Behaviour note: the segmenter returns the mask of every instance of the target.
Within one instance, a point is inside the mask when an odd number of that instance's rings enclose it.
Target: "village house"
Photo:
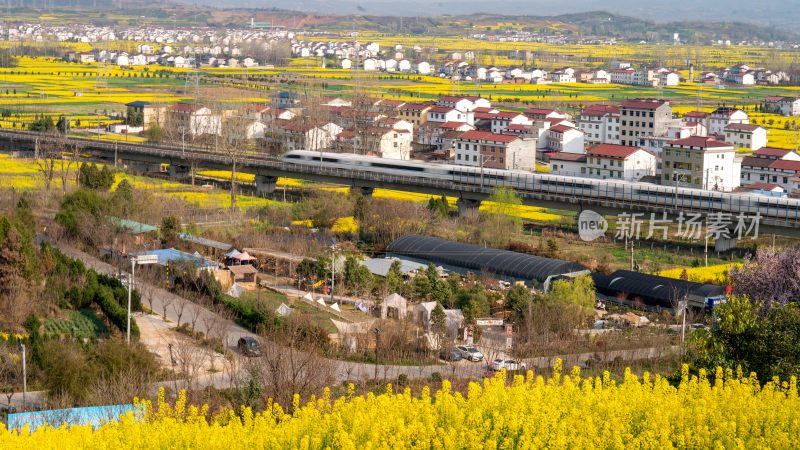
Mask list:
[[[464,133],[454,141],[455,147],[455,164],[479,167],[513,170],[535,170],[536,145],[534,140],[508,135],[473,130]]]
[[[604,179],[617,179],[629,181],[637,181],[646,176],[655,176],[657,159],[655,155],[643,149],[638,147],[609,144],[598,144],[591,147],[586,151],[587,163],[587,171],[589,176]]]
[[[770,183],[780,185],[786,192],[792,192],[800,189],[800,179],[797,178],[800,171],[800,156],[794,150],[767,147],[763,147],[755,151],[752,156],[747,156],[742,160],[741,181],[741,186],[750,186],[756,183]]]
[[[280,121],[276,124],[283,133],[285,141],[286,150],[323,150],[331,147],[336,137],[342,131],[342,127],[332,122],[315,122],[308,120],[293,120],[289,121]]]
[[[620,109],[614,106],[597,104],[588,106],[582,110],[578,117],[576,122],[577,126],[584,134],[586,142],[590,144],[606,143],[609,144],[619,144],[620,140]]]
[[[167,112],[167,106],[163,104],[147,102],[148,101],[134,101],[126,104],[126,121],[128,125],[135,126],[141,126],[145,131],[155,125],[162,127],[166,124]]]
[[[587,155],[585,154],[562,152],[551,152],[546,154],[548,158],[551,173],[556,175],[573,176],[587,176]]]
[[[749,124],[732,123],[726,126],[724,130],[725,141],[733,145],[738,148],[744,148],[756,150],[766,146],[768,141],[767,134],[767,130],[761,126]]]
[[[623,101],[620,107],[620,145],[638,146],[641,137],[656,136],[664,136],[672,120],[672,109],[669,102],[663,100],[649,99],[636,99]]]
[[[742,161],[737,159],[734,147],[728,143],[717,140],[712,137],[693,136],[688,138],[671,141],[664,148],[662,152],[662,184],[683,186],[704,189],[723,191],[731,191],[740,185],[742,166]]]
[[[747,113],[741,109],[729,107],[720,107],[711,113],[708,119],[708,131],[709,135],[715,135],[724,136],[725,127],[731,124],[749,124],[749,117]]]
[[[800,97],[767,96],[764,100],[763,105],[763,111],[775,114],[780,114],[784,116],[800,116]]]
[[[502,133],[511,125],[523,125],[527,126],[532,124],[532,121],[523,114],[514,112],[498,112],[491,116],[490,128],[492,133]]]
[[[212,113],[211,109],[201,104],[191,103],[178,103],[168,110],[167,122],[169,127],[180,132],[190,135],[219,134],[221,131],[221,119],[220,115]]]
[[[407,103],[398,108],[399,117],[411,123],[416,127],[419,127],[426,123],[428,119],[428,113],[433,106],[432,104],[426,103]]]
[[[581,130],[565,125],[555,125],[549,127],[544,134],[544,139],[539,141],[539,148],[549,151],[558,152],[581,153],[585,153],[584,142],[584,134]]]

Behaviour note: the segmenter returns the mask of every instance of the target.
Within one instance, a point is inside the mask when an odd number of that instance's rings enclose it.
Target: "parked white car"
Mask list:
[[[470,361],[477,362],[484,360],[484,355],[476,348],[474,346],[466,345],[456,347],[461,351],[464,358]]]
[[[527,370],[527,365],[523,362],[515,360],[509,359],[496,359],[491,362],[490,366],[491,370],[498,371],[502,369],[506,369],[508,371],[512,371]]]

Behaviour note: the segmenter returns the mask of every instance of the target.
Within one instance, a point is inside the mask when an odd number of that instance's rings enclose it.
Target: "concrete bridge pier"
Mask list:
[[[144,174],[158,172],[160,171],[160,164],[156,164],[144,162],[130,161],[124,161],[120,160],[118,167],[122,167],[126,168],[135,173],[140,174]]]
[[[267,195],[272,193],[276,190],[277,184],[277,177],[270,176],[264,175],[255,175],[256,193],[262,196]]]
[[[477,211],[480,207],[481,203],[481,200],[471,199],[460,197],[457,202],[457,205],[459,216],[463,216],[469,211],[473,210]]]
[[[191,171],[189,167],[175,164],[170,164],[168,169],[169,179],[175,181],[187,179],[189,176]]]
[[[350,191],[351,195],[359,193],[363,196],[367,198],[371,198],[374,191],[374,187],[362,186],[351,186]]]

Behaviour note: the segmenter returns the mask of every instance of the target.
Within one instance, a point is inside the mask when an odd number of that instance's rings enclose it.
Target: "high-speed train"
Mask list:
[[[790,226],[800,226],[800,200],[788,198],[775,198],[747,193],[728,193],[698,189],[658,185],[649,183],[564,176],[516,170],[505,170],[407,160],[399,160],[349,154],[299,150],[284,153],[282,162],[315,167],[336,168],[448,181],[456,184],[491,187],[506,186],[511,187],[523,193],[527,192],[617,202],[624,206],[640,205],[649,209],[660,206],[666,209],[729,213],[733,221],[739,214],[751,217],[757,214],[773,223],[784,222]]]

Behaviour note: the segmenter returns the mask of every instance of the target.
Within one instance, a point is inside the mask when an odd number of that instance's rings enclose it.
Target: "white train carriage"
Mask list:
[[[350,154],[297,150],[288,152],[282,158],[283,162],[332,168],[336,168],[450,181],[457,184],[491,187],[508,186],[523,192],[549,193],[558,196],[574,197],[587,196],[600,200],[619,201],[669,209],[702,210],[708,212],[723,212],[736,216],[740,214],[751,216],[758,214],[763,218],[775,221],[800,222],[800,200],[788,198],[773,198],[750,194],[735,194],[692,188],[675,187],[647,183],[563,176],[515,170],[505,170],[457,165],[398,160]]]

